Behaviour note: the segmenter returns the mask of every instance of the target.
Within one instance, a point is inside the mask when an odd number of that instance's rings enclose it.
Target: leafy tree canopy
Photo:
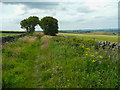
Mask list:
[[[47,16],[43,18],[42,18],[40,22],[39,23],[40,27],[42,28],[45,35],[52,35],[52,36],[56,35],[57,32],[58,34],[58,20],[52,17],[48,16]]]
[[[29,18],[25,19],[20,22],[21,28],[26,29],[27,32],[29,33],[33,33],[35,31],[35,27],[39,22],[39,18],[36,16],[30,16]]]

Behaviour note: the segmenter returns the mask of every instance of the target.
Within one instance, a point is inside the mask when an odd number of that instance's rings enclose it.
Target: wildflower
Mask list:
[[[90,55],[93,57],[95,55]]]
[[[37,68],[37,65],[34,67]]]
[[[91,50],[88,48],[86,48],[86,50]]]
[[[118,49],[118,46],[116,46],[116,49]]]
[[[103,63],[101,62],[100,60],[99,64]]]
[[[108,57],[110,60],[110,55]]]
[[[96,60],[92,60],[92,62],[96,62]]]
[[[89,54],[84,54],[87,56]]]
[[[100,56],[98,56],[102,59],[104,57]]]
[[[84,48],[84,46],[81,47]]]

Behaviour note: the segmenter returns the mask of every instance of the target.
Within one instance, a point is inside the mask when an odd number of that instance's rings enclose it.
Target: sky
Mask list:
[[[118,28],[118,1],[120,0],[54,0],[54,2],[51,0],[44,0],[44,3],[43,0],[34,0],[34,3],[33,0],[2,0],[2,2],[0,4],[0,21],[2,22],[2,26],[0,26],[2,30],[23,30],[20,25],[20,21],[29,17],[30,16],[36,16],[40,18],[38,19],[41,19],[46,16],[51,16],[57,19],[58,20],[59,30],[70,30],[89,29],[105,29],[114,28]],[[36,31],[43,30],[39,27],[41,26],[36,26]]]

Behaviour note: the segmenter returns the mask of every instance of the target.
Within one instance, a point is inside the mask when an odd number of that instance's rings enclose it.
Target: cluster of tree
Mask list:
[[[27,32],[28,33],[33,33],[35,30],[35,26],[38,25],[42,28],[45,35],[53,35],[51,36],[56,35],[57,32],[58,34],[58,20],[52,17],[48,16],[45,17],[40,20],[39,19],[37,16],[30,16],[29,18],[25,19],[20,22],[21,28],[25,29]]]

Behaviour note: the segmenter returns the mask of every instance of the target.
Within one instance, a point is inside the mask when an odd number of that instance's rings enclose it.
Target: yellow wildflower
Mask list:
[[[90,55],[93,56],[95,55]]]
[[[88,55],[87,53],[86,55]]]
[[[104,57],[100,56],[98,56],[102,59]]]
[[[84,46],[81,47],[84,48]]]
[[[96,62],[96,60],[92,60],[92,62]]]
[[[86,50],[91,50],[88,48],[86,48]]]

